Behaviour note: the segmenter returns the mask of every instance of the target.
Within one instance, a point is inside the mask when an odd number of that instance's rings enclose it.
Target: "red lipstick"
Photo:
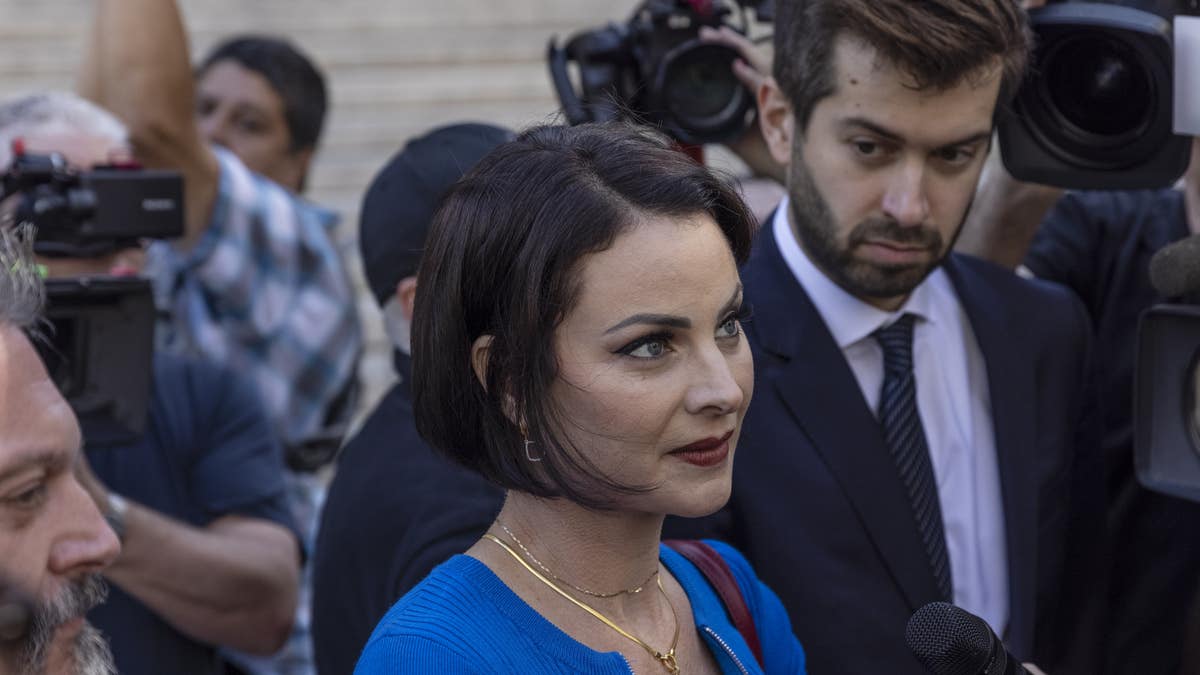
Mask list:
[[[722,436],[705,438],[685,446],[675,449],[670,454],[690,464],[702,467],[710,467],[718,465],[725,461],[729,453],[729,440],[732,436],[732,430]]]

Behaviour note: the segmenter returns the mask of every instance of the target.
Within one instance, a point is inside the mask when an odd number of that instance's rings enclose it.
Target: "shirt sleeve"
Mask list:
[[[806,671],[804,650],[793,632],[787,611],[775,593],[758,579],[750,564],[741,553],[726,543],[707,539],[706,542],[724,558],[739,586],[752,616],[762,649],[763,671],[767,673],[792,673],[804,675]]]
[[[191,369],[188,385],[193,389],[190,399],[204,409],[194,412],[198,433],[197,450],[190,474],[190,489],[197,505],[213,518],[229,515],[238,515],[268,520],[284,526],[300,537],[291,513],[284,476],[285,469],[281,447],[272,433],[252,384],[236,373],[220,368],[197,365]]]
[[[330,406],[352,383],[361,342],[355,309],[354,293],[329,229],[336,218],[248,169],[228,151],[215,149],[221,167],[218,194],[208,228],[191,252],[183,253],[161,242],[152,247],[148,269],[154,279],[158,304],[170,317],[163,334],[166,346],[220,363],[247,374],[254,380],[275,431],[289,444],[301,442],[321,429]]]

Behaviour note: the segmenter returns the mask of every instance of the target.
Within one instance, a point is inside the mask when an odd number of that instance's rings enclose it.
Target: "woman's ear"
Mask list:
[[[477,379],[486,392],[487,388],[487,367],[489,352],[493,339],[491,334],[482,334],[473,342],[471,350],[471,362],[472,368]]]
[[[488,388],[487,372],[490,348],[493,342],[494,336],[489,334],[485,334],[478,337],[473,343],[471,353],[471,360],[472,368],[478,381],[486,392]],[[517,415],[515,402],[510,394],[506,393],[503,397],[504,414],[511,422],[521,428],[524,435],[524,420],[519,420]]]

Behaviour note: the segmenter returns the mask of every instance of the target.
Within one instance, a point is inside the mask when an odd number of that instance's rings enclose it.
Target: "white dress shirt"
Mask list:
[[[917,406],[927,440],[940,503],[953,582],[953,603],[985,619],[997,634],[1003,636],[1009,620],[1009,592],[1005,524],[995,446],[986,366],[971,326],[945,271],[939,266],[912,293],[904,305],[894,312],[885,312],[849,294],[823,274],[799,247],[789,223],[789,206],[786,198],[778,207],[772,225],[772,233],[789,268],[810,297],[856,377],[867,407],[877,414],[883,378],[883,352],[871,333],[908,313],[914,314],[913,359],[917,390]]]

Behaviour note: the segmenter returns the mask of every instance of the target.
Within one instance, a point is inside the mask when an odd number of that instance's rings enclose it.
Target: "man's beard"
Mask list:
[[[47,658],[59,627],[68,621],[85,615],[87,611],[103,602],[107,595],[107,588],[100,576],[92,573],[79,581],[69,583],[58,595],[35,609],[25,641],[17,662],[23,665],[20,672],[41,674],[45,672]],[[111,675],[116,672],[110,648],[107,641],[93,625],[85,623],[75,640],[72,651],[74,670],[68,675]]]
[[[893,219],[885,217],[870,218],[855,225],[848,235],[844,246],[839,245],[836,220],[829,206],[812,178],[802,156],[801,139],[794,142],[789,175],[788,191],[791,211],[792,228],[809,259],[835,283],[850,294],[861,299],[887,299],[907,296],[942,262],[949,249],[938,230],[927,226],[902,226]],[[929,260],[918,263],[890,265],[860,260],[854,256],[854,251],[869,240],[884,240],[927,250],[930,255]],[[855,186],[847,184],[846,189],[854,190]]]

